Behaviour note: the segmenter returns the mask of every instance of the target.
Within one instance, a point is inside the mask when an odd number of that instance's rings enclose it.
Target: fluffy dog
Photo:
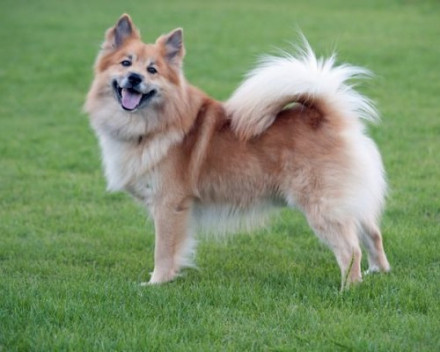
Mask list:
[[[182,71],[182,62],[185,53],[181,28],[159,37],[154,44],[144,44],[129,15],[123,15],[114,26],[107,30],[105,40],[96,60],[94,80],[88,94],[85,107],[99,141],[109,190],[128,192],[147,206],[154,221],[155,237],[154,269],[149,284],[163,283],[174,279],[183,267],[192,265],[195,247],[194,232],[202,227],[210,227],[215,231],[225,231],[225,224],[234,225],[252,224],[261,220],[271,207],[283,205],[301,210],[317,236],[333,250],[341,271],[342,287],[362,280],[360,242],[368,254],[369,271],[388,271],[390,267],[383,248],[379,222],[384,203],[386,184],[381,157],[375,144],[365,133],[363,120],[376,120],[377,114],[370,101],[355,90],[346,81],[369,74],[365,69],[348,65],[335,66],[334,57],[318,60],[306,41],[297,56],[267,57],[251,72],[227,102],[218,102],[187,82]]]

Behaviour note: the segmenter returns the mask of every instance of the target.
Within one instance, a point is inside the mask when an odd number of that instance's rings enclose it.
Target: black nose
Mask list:
[[[131,85],[134,86],[135,86],[142,82],[143,78],[142,76],[136,73],[130,73],[129,77],[128,75],[128,80]]]

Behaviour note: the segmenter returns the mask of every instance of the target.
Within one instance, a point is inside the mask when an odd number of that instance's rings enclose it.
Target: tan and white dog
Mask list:
[[[101,147],[108,189],[112,191],[126,190],[149,208],[155,227],[155,266],[149,283],[163,283],[174,279],[183,267],[192,265],[195,246],[194,232],[207,226],[216,231],[225,231],[225,225],[258,223],[272,206],[284,205],[301,210],[318,237],[333,250],[341,270],[342,286],[361,281],[361,242],[368,253],[369,271],[389,271],[390,267],[384,252],[379,224],[386,190],[382,161],[375,143],[366,135],[362,119],[374,120],[377,114],[370,101],[353,89],[347,81],[369,73],[364,69],[348,65],[335,66],[333,57],[318,60],[306,41],[298,56],[267,57],[252,71],[227,102],[219,102],[187,83],[182,70],[182,62],[185,53],[181,28],[159,37],[154,44],[144,44],[130,17],[124,14],[114,26],[107,31],[105,41],[96,61],[94,81],[88,94],[85,107]]]

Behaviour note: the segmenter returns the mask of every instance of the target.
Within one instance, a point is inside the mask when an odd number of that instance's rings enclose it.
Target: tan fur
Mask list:
[[[190,264],[187,258],[191,249],[194,209],[212,206],[227,207],[233,212],[244,212],[257,204],[269,203],[294,205],[304,212],[310,224],[321,239],[332,248],[341,268],[341,275],[348,278],[348,283],[361,281],[360,261],[361,255],[357,233],[362,226],[341,201],[341,214],[335,213],[334,208],[352,182],[351,169],[356,165],[343,131],[362,128],[357,121],[351,122],[326,109],[324,102],[299,100],[290,108],[280,111],[271,125],[260,135],[243,137],[234,131],[223,103],[214,100],[186,82],[180,69],[184,53],[183,45],[172,59],[168,58],[167,40],[172,34],[159,37],[155,44],[144,44],[129,17],[125,15],[119,20],[128,21],[133,29],[120,46],[115,47],[114,39],[118,24],[107,31],[106,40],[96,62],[95,79],[87,98],[86,108],[91,118],[91,123],[101,142],[109,185],[112,190],[126,190],[148,206],[154,221],[156,232],[155,267],[150,283],[160,283],[174,279],[182,267]],[[159,88],[162,94],[144,109],[126,113],[116,105],[110,82],[113,76],[124,75],[129,71],[140,73]],[[390,270],[385,256],[376,214],[371,218],[366,243],[371,263],[381,270]],[[134,56],[133,65],[127,69],[119,64],[128,55]],[[152,61],[159,71],[156,75],[148,75],[145,70]]]

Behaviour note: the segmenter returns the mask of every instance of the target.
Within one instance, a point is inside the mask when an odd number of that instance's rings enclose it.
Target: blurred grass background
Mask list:
[[[0,351],[96,350],[233,351],[255,350],[282,351],[306,350],[407,351],[435,351],[440,347],[439,294],[440,264],[440,157],[440,71],[438,67],[440,48],[440,2],[400,0],[359,2],[314,0],[304,1],[259,1],[242,0],[215,2],[197,0],[179,1],[108,1],[2,0],[0,4],[0,311]],[[219,99],[226,99],[261,53],[276,53],[278,48],[288,49],[301,29],[318,54],[328,55],[336,48],[340,61],[367,67],[377,76],[359,88],[375,100],[382,115],[382,124],[369,127],[383,154],[391,189],[383,224],[385,244],[393,270],[390,275],[367,277],[362,285],[339,295],[339,271],[331,252],[319,244],[300,215],[286,212],[269,228],[248,236],[237,236],[224,243],[201,240],[198,253],[199,271],[188,271],[185,277],[165,286],[142,288],[137,283],[147,279],[153,256],[153,229],[141,209],[123,194],[106,194],[97,144],[81,108],[92,77],[92,64],[106,29],[124,12],[130,13],[146,41],[153,41],[159,35],[180,26],[184,28],[186,50],[185,70],[188,80]]]

